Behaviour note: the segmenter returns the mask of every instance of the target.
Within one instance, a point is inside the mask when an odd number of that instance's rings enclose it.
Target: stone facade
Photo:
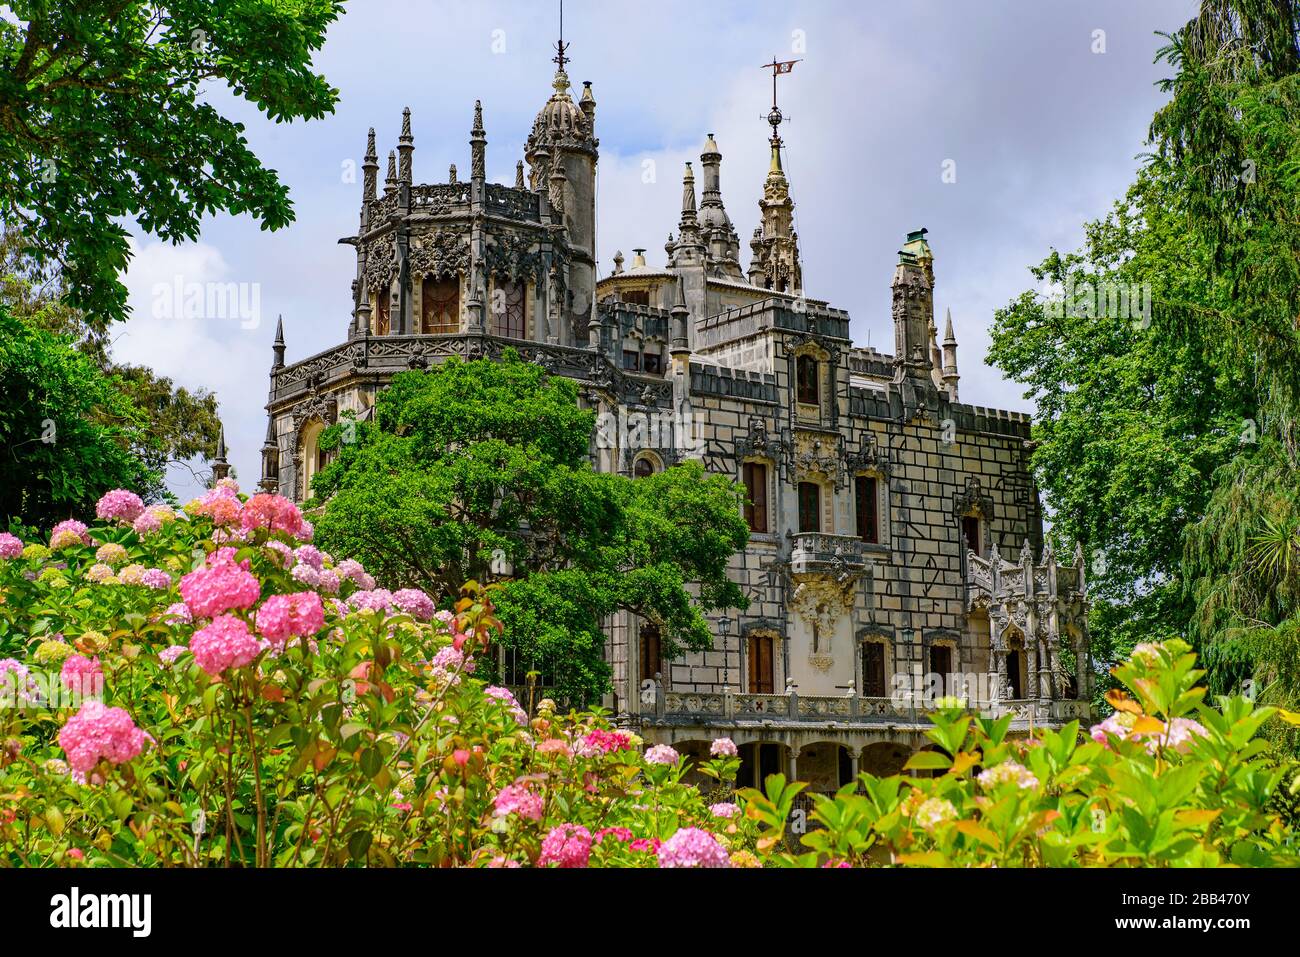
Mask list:
[[[342,241],[357,249],[352,315],[340,346],[287,365],[282,329],[274,346],[262,485],[302,501],[323,461],[315,438],[346,410],[366,418],[379,391],[397,370],[428,367],[449,356],[492,357],[506,348],[582,384],[582,401],[603,415],[591,451],[599,468],[634,476],[691,458],[749,488],[751,543],[730,564],[750,606],[714,616],[715,647],[670,661],[655,660],[653,625],[624,615],[609,623],[608,657],[615,677],[607,705],[646,737],[698,750],[723,733],[744,746],[746,776],[788,769],[827,791],[859,769],[892,770],[923,744],[924,712],[940,694],[961,694],[981,708],[1013,711],[1016,730],[1086,715],[1088,668],[1070,671],[1087,657],[1085,581],[1079,556],[1062,565],[1042,543],[1042,515],[1027,461],[1028,417],[959,402],[957,343],[950,314],[940,344],[934,311],[935,262],[923,228],[906,236],[893,276],[894,356],[852,345],[847,313],[804,295],[790,186],[783,170],[779,110],[772,121],[771,158],[748,270],[742,271],[739,240],[721,199],[721,151],[710,133],[700,158],[704,189],[698,205],[692,164],[685,169],[679,230],[667,242],[665,266],[651,267],[642,248],[598,280],[595,253],[596,104],[590,83],[575,102],[561,56],[550,96],[534,123],[513,187],[486,182],[484,116],[476,103],[470,135],[470,179],[414,185],[409,110],[381,194],[373,129],[367,142],[358,232]]]

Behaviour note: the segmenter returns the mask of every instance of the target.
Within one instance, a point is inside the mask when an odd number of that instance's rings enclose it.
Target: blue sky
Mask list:
[[[964,402],[1028,411],[1020,389],[983,363],[993,311],[1033,284],[1027,268],[1050,250],[1076,248],[1085,222],[1103,215],[1133,179],[1151,116],[1164,99],[1154,84],[1171,71],[1154,60],[1161,31],[1174,31],[1194,12],[1195,0],[982,0],[911,0],[907,3],[820,2],[568,0],[565,21],[574,86],[591,79],[598,104],[600,269],[608,272],[615,251],[645,246],[652,265],[664,262],[663,243],[678,219],[683,162],[697,159],[706,133],[715,132],[723,157],[722,192],[747,254],[766,168],[770,79],[758,66],[772,57],[803,60],[781,83],[787,157],[808,294],[850,311],[855,341],[890,351],[889,284],[897,251],[908,230],[927,226],[936,258],[936,309],[951,308],[958,340]],[[248,218],[214,217],[197,242],[174,247],[140,234],[127,280],[134,315],[115,338],[116,358],[150,365],[185,385],[216,390],[234,464],[246,488],[257,480],[275,318],[282,313],[291,363],[343,341],[350,316],[354,253],[335,241],[356,231],[361,186],[348,176],[364,150],[367,127],[376,127],[382,157],[395,145],[404,105],[413,110],[415,180],[444,182],[450,162],[467,172],[473,102],[484,103],[489,178],[509,183],[533,118],[550,93],[557,5],[549,0],[352,0],[315,62],[341,94],[336,113],[322,121],[275,125],[221,88],[208,91],[218,108],[245,123],[251,147],[289,185],[298,221],[272,234]],[[232,281],[258,292],[257,319],[166,318],[155,309],[157,286]],[[169,477],[182,499],[198,491],[187,471]]]

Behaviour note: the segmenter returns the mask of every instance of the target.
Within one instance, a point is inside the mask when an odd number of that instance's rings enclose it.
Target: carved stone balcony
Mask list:
[[[824,533],[791,532],[786,534],[792,544],[790,571],[792,575],[823,575],[839,580],[849,580],[858,576],[865,570],[867,563],[864,543],[859,537]]]

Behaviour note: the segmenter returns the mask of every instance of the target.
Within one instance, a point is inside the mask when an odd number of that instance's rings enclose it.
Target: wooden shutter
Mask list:
[[[767,466],[760,463],[744,463],[742,473],[747,495],[744,513],[745,520],[751,532],[764,533],[768,532],[767,500]]]
[[[799,532],[819,532],[821,523],[820,516],[820,487],[815,483],[805,482],[798,485]]]
[[[880,642],[870,641],[863,644],[863,695],[870,697],[885,697],[887,693],[887,686],[885,666],[885,645]]]
[[[771,637],[767,635],[750,635],[748,639],[748,660],[749,692],[755,694],[774,694],[773,643]]]
[[[876,477],[858,476],[855,480],[855,509],[858,535],[865,543],[879,543],[878,502],[878,489]]]

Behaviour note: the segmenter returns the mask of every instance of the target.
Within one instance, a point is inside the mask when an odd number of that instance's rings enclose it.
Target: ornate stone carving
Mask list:
[[[421,231],[413,236],[409,260],[410,275],[417,278],[430,274],[438,279],[449,278],[469,271],[469,253],[467,237],[455,232],[440,229],[432,232]]]
[[[543,258],[540,252],[535,248],[536,242],[532,237],[520,233],[505,232],[492,235],[485,251],[486,270],[490,275],[518,281],[531,281],[536,284],[541,284],[545,270]]]

